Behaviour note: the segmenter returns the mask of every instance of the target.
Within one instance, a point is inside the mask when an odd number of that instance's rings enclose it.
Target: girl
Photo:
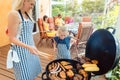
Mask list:
[[[70,44],[75,43],[74,42],[73,38],[72,40],[70,36],[68,36],[68,32],[66,28],[67,27],[59,27],[58,32],[58,36],[54,37],[54,51],[58,52],[57,53],[57,59],[64,58],[66,59],[70,59],[71,58],[69,48],[70,48]],[[71,43],[71,42],[72,42],[73,43]]]

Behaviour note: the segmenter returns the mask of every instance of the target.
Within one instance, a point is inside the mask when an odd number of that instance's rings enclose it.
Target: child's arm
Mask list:
[[[56,52],[57,51],[56,42],[53,38],[54,44],[53,42],[54,51]]]
[[[74,44],[76,44],[76,39],[71,37],[70,43],[70,47]]]

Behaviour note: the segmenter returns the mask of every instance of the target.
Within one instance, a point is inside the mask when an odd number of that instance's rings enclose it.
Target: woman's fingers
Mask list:
[[[36,47],[30,46],[29,49],[32,54],[39,55],[44,57],[48,59],[53,59],[55,57],[51,55],[43,52],[40,52]]]
[[[29,46],[29,48],[28,48],[32,54],[38,55],[38,51],[37,48],[33,47],[34,46]]]

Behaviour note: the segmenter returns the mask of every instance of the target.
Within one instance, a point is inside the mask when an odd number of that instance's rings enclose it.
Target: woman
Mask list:
[[[47,23],[48,19],[48,16],[44,15],[43,18],[43,26],[46,32],[47,36],[51,36],[51,37],[56,35],[56,31],[52,30],[49,29],[49,25],[50,26],[48,22]]]
[[[15,58],[19,57],[18,58],[18,61],[15,60],[11,63],[13,63],[13,67],[16,80],[34,80],[37,75],[41,72],[41,67],[39,59],[40,58],[36,55],[40,52],[35,47],[32,35],[33,23],[34,25],[33,20],[29,15],[30,10],[34,7],[35,3],[35,0],[14,0],[17,1],[15,7],[15,9],[9,12],[8,19],[8,36],[12,44],[11,48],[12,52],[11,52],[13,57],[16,56]]]
[[[49,23],[47,22],[48,20],[48,16],[44,15],[43,18],[43,24],[45,31],[49,31]]]
[[[57,19],[55,19],[55,28],[57,31],[58,27],[62,27],[64,25],[64,21],[62,19],[62,15],[60,14],[59,13]]]

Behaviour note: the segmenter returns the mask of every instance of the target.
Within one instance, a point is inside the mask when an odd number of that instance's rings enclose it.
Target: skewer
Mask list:
[[[38,55],[39,55],[46,58],[51,60],[52,59],[55,57],[51,55],[43,52],[40,52],[39,50]]]

